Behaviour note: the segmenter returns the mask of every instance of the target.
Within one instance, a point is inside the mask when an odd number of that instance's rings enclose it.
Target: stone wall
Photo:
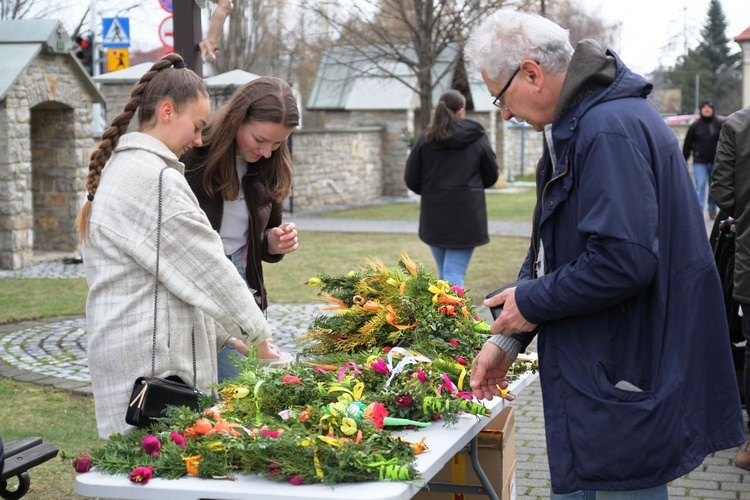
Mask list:
[[[0,216],[0,269],[18,269],[32,265],[34,249],[73,252],[78,244],[73,226],[78,209],[83,202],[88,159],[94,146],[91,128],[93,100],[68,56],[42,52],[31,62],[0,103]]]
[[[305,210],[326,206],[360,204],[375,200],[383,195],[383,168],[382,159],[385,155],[382,147],[385,130],[381,127],[362,127],[345,130],[319,129],[304,129],[293,133],[293,155],[294,175],[293,198],[290,203],[293,210]]]
[[[327,130],[342,130],[355,129],[359,127],[378,127],[382,129],[382,146],[381,150],[382,174],[382,196],[404,196],[409,193],[403,181],[405,165],[409,150],[404,130],[412,118],[405,110],[386,110],[356,111],[307,111],[303,123],[304,127],[310,126],[314,127],[319,126]]]

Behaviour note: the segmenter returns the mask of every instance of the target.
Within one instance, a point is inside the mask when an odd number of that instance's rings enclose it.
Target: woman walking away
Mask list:
[[[419,135],[411,150],[407,162],[404,179],[408,188],[421,196],[419,238],[429,246],[436,261],[439,278],[452,284],[462,286],[474,249],[489,242],[485,195],[484,190],[498,182],[499,172],[494,153],[484,129],[479,123],[465,118],[465,97],[457,90],[450,90],[442,95],[435,109],[432,121],[424,132]]]

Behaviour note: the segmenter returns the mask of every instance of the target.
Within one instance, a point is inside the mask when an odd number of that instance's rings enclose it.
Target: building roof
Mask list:
[[[744,31],[734,38],[734,41],[737,42],[750,41],[750,27],[749,27],[744,30]]]
[[[419,95],[406,84],[417,86],[416,77],[407,65],[393,58],[387,58],[377,55],[384,53],[376,46],[361,48],[349,46],[335,46],[326,50],[321,60],[311,92],[307,102],[307,108],[311,110],[403,110],[419,108]],[[432,69],[433,77],[438,82],[432,96],[435,105],[441,94],[450,89],[453,78],[453,67],[459,50],[457,44],[451,44],[441,53]],[[475,111],[489,111],[492,99],[474,99]],[[470,81],[470,91],[479,95],[488,94],[481,81]],[[399,52],[410,58],[415,59],[416,55],[412,47],[405,45],[400,48]]]
[[[134,84],[153,66],[154,62],[146,62],[121,70],[110,72],[94,77],[94,80],[99,83],[111,84],[130,83]],[[238,87],[259,77],[260,76],[243,70],[236,69],[214,76],[205,79],[207,88]]]
[[[86,71],[71,51],[73,42],[60,21],[52,19],[33,19],[31,20],[8,20],[0,21],[0,60],[4,69],[0,74],[0,101],[5,99],[7,93],[34,59],[42,52],[63,55],[73,61],[73,67],[80,75],[84,84],[94,98],[94,102],[103,104],[105,100]]]
[[[260,77],[260,75],[237,69],[220,74],[205,79],[206,86],[210,88],[221,87],[228,87],[232,86],[237,87],[241,86]]]

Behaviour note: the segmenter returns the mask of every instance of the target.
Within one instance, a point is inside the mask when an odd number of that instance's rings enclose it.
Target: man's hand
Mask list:
[[[470,386],[475,397],[479,400],[486,399],[490,400],[495,396],[501,396],[501,389],[507,388],[508,384],[506,380],[507,372],[512,364],[512,361],[505,352],[497,346],[487,341],[480,352],[475,358],[472,365]]]
[[[538,326],[527,321],[520,312],[516,303],[515,296],[516,286],[505,290],[497,295],[484,300],[483,304],[488,307],[503,306],[502,312],[490,327],[493,334],[502,334],[508,336],[515,333],[521,333],[533,331]]]

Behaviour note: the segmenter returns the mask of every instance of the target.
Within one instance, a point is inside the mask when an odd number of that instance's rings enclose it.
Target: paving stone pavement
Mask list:
[[[86,354],[85,318],[81,316],[56,318],[0,325],[0,377],[53,386],[83,394],[91,395]],[[542,393],[538,379],[527,387],[512,404],[516,412],[516,491],[518,500],[539,500],[548,498],[550,485],[542,407]],[[670,498],[750,500],[750,473],[734,466],[733,461],[736,449],[729,449],[709,455],[698,468],[669,485]],[[322,313],[323,304],[272,304],[268,310],[268,320],[271,325],[276,343],[290,352],[297,350],[296,340],[315,315]],[[396,224],[391,221],[353,221],[338,219],[324,219],[309,215],[291,217],[302,231],[416,232],[416,225]],[[19,278],[84,277],[81,264],[65,264],[58,258],[53,261],[43,262],[26,269],[17,271],[0,271],[0,288],[4,278]],[[495,224],[492,234],[528,237],[526,225],[522,223]],[[711,224],[707,221],[708,231]]]

